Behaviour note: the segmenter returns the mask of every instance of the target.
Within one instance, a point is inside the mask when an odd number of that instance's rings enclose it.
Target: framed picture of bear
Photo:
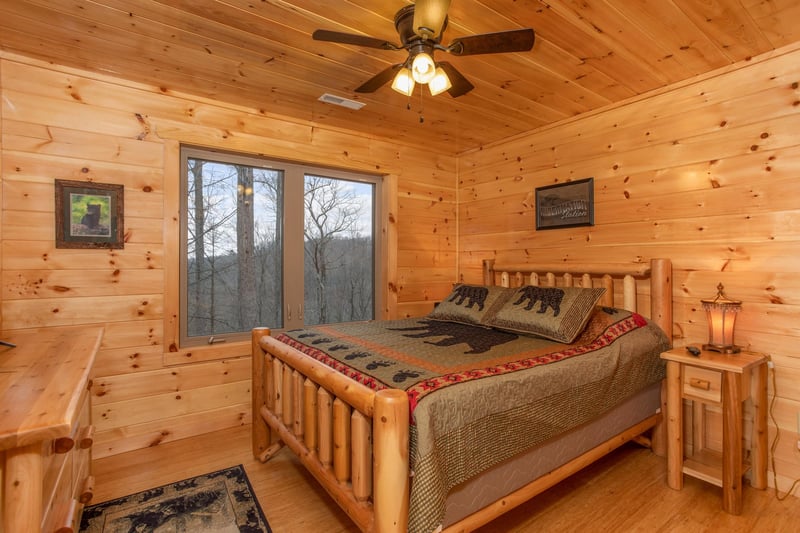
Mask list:
[[[122,249],[124,245],[123,217],[124,213],[124,187],[120,185],[64,180],[57,180],[55,182],[55,206],[56,248],[93,248]]]

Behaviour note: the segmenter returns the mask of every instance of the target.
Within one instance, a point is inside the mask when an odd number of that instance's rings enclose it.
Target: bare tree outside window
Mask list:
[[[244,165],[188,159],[189,190],[187,249],[188,253],[187,336],[210,336],[249,330],[258,325],[281,326],[280,305],[259,308],[257,302],[270,298],[274,303],[281,286],[281,273],[273,268],[275,254],[280,259],[278,210],[275,191],[280,189],[281,174]]]
[[[317,324],[368,319],[373,318],[372,291],[373,282],[372,261],[365,262],[364,258],[372,256],[371,228],[367,236],[362,226],[364,214],[371,214],[372,203],[363,192],[359,197],[352,182],[313,175],[306,175],[304,198],[305,209],[304,242],[306,260],[305,309],[305,324]]]
[[[256,271],[255,240],[254,197],[254,170],[252,166],[237,165],[237,198],[236,219],[238,282],[239,305],[238,309],[239,317],[238,323],[242,326],[251,328],[257,326],[259,317],[256,312],[256,303],[258,296],[256,289]]]

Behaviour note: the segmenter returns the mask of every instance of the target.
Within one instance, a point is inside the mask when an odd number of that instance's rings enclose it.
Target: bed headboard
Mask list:
[[[600,304],[612,307],[618,307],[637,312],[649,317],[655,323],[672,339],[672,268],[670,259],[654,258],[647,263],[625,264],[608,263],[590,264],[497,264],[494,259],[483,260],[483,271],[484,285],[499,285],[507,287],[515,287],[525,285],[594,287],[605,287],[606,291]],[[637,309],[638,301],[637,280],[649,280],[650,313]],[[622,290],[615,290],[620,283]]]

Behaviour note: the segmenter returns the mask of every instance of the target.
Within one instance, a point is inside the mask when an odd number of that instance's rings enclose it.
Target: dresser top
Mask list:
[[[102,338],[103,327],[91,327],[47,328],[32,330],[0,332],[0,339],[15,344],[15,348],[0,346],[0,450],[28,445],[49,439],[67,436],[79,409],[81,397],[87,388],[94,360]]]

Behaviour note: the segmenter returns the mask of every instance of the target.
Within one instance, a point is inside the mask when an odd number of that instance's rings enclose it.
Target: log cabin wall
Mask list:
[[[260,110],[239,108],[177,94],[158,87],[146,86],[42,63],[23,57],[0,54],[0,123],[2,198],[2,327],[11,330],[69,325],[105,325],[105,334],[95,369],[93,417],[96,425],[95,458],[250,422],[250,344],[192,352],[174,350],[171,316],[177,312],[178,146],[183,142],[385,175],[384,236],[389,241],[386,316],[409,316],[425,312],[434,300],[447,294],[456,275],[456,158],[358,134],[282,119]],[[54,239],[54,178],[125,185],[125,247],[120,250],[56,249]]]
[[[717,283],[723,282],[727,296],[744,301],[736,326],[736,343],[747,349],[769,353],[774,363],[775,388],[770,377],[769,392],[781,437],[774,454],[779,486],[785,491],[800,474],[800,454],[796,447],[800,389],[800,206],[800,52],[797,46],[750,60],[709,76],[592,115],[580,117],[459,157],[459,261],[462,280],[480,282],[481,258],[495,255],[498,261],[516,263],[532,260],[574,262],[612,260],[634,262],[651,257],[670,257],[674,268],[674,336],[676,346],[707,340],[707,324],[699,299],[715,296]],[[594,177],[595,226],[535,231],[535,187]],[[713,429],[720,418],[710,418],[712,444],[721,450],[721,434]],[[776,424],[770,419],[770,444],[776,435]]]

